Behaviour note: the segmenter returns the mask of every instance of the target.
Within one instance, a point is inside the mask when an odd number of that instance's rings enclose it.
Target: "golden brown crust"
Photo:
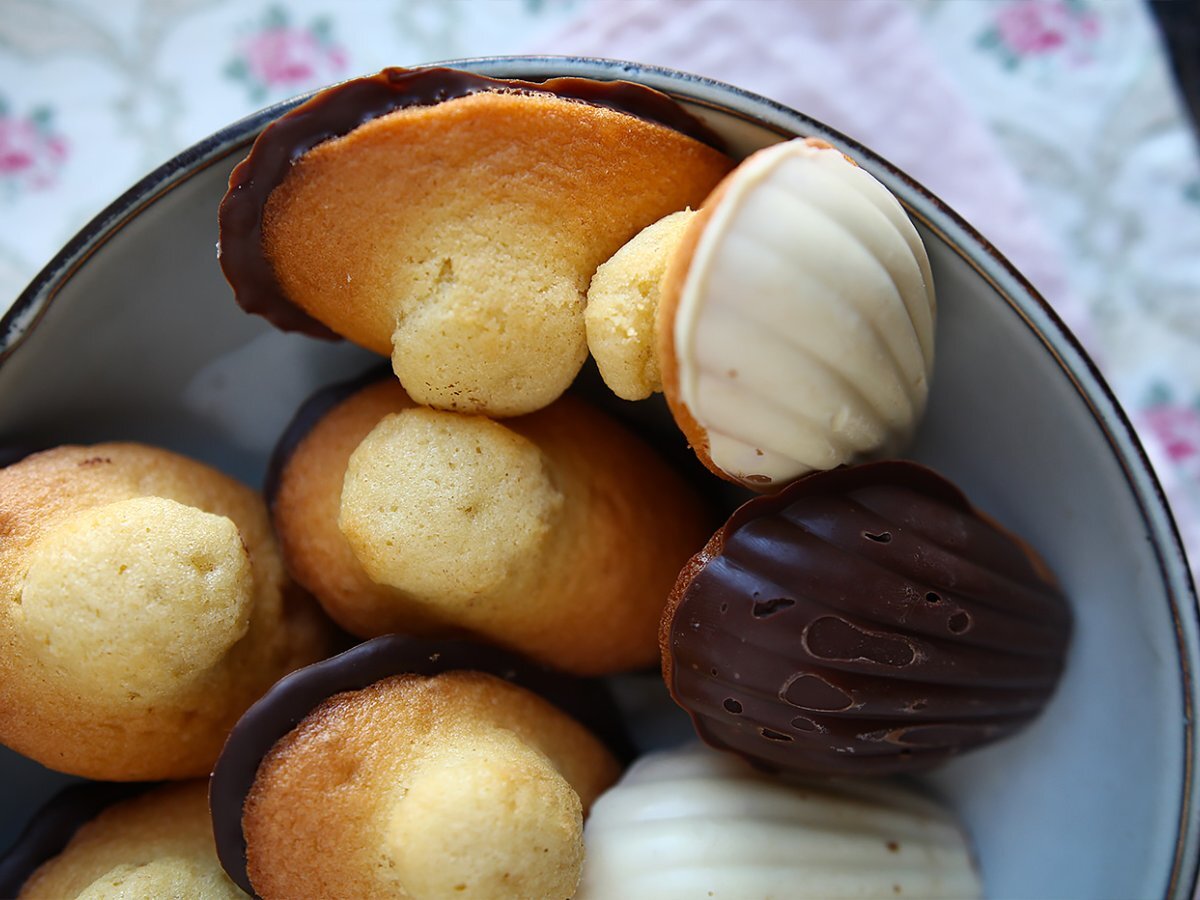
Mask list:
[[[582,812],[619,775],[619,766],[604,747],[580,725],[532,693],[483,673],[454,672],[432,677],[406,675],[389,678],[363,690],[336,695],[323,703],[272,749],[261,765],[244,811],[248,872],[257,892],[265,898],[308,896],[412,896],[415,880],[442,879],[461,884],[463,896],[549,896],[537,879],[577,879],[581,851]],[[425,795],[431,781],[455,795],[444,804]],[[513,882],[501,894],[490,880],[510,870]],[[415,843],[435,853],[431,859],[405,856]],[[487,779],[477,784],[468,768],[479,762],[486,766]],[[418,833],[407,827],[414,803],[420,812]],[[545,796],[532,798],[524,788],[532,784]],[[471,787],[461,792],[448,785],[465,782]]]
[[[395,589],[373,582],[362,568],[338,526],[339,505],[347,463],[354,450],[383,417],[415,406],[398,382],[385,379],[367,386],[332,409],[297,446],[283,468],[273,506],[273,522],[286,566],[294,579],[315,595],[332,619],[349,632],[364,637],[396,632],[427,636],[442,631],[441,623],[416,600]]]
[[[62,853],[41,866],[28,880],[18,896],[23,900],[59,900],[88,892],[87,896],[105,896],[104,887],[112,889],[110,896],[146,896],[145,889],[155,890],[154,896],[185,896],[202,900],[245,896],[226,876],[217,859],[208,809],[206,781],[195,781],[164,787],[112,806],[78,830]]]
[[[421,403],[463,411],[512,416],[545,406],[568,386],[586,357],[583,315],[585,293],[595,268],[642,228],[670,212],[698,203],[732,164],[724,155],[667,127],[608,109],[546,95],[482,92],[430,106],[401,108],[305,153],[270,197],[264,213],[264,248],[288,296],[304,310],[358,344],[392,357],[396,371],[412,396]]]
[[[725,527],[721,526],[712,536],[702,549],[687,561],[681,570],[669,595],[660,620],[658,637],[661,660],[661,668],[665,684],[673,694],[672,655],[670,644],[674,616],[691,582],[713,558],[719,556],[723,549],[725,537]]]
[[[207,774],[229,729],[245,709],[284,673],[322,657],[328,649],[328,624],[312,602],[287,583],[262,499],[249,489],[202,464],[167,451],[135,444],[113,443],[84,447],[58,447],[0,470],[0,546],[0,737],[6,745],[57,770],[111,781],[194,777]],[[31,644],[21,605],[24,578],[38,540],[82,511],[136,497],[161,497],[230,519],[237,525],[250,560],[254,586],[247,633],[207,671],[180,673],[179,683],[156,697],[131,696],[115,703],[109,691],[97,692],[47,665],[44,654]],[[104,648],[104,652],[155,654],[155,648]],[[100,648],[80,646],[79,654],[100,652]]]
[[[641,400],[662,389],[655,335],[660,286],[666,265],[686,226],[696,212],[689,209],[670,214],[642,230],[597,269],[588,289],[585,317],[589,349],[606,384],[617,396],[627,400]]]
[[[661,283],[656,327],[657,347],[664,395],[677,424],[700,461],[712,472],[725,480],[740,484],[737,480],[716,466],[709,453],[709,443],[706,431],[694,417],[679,395],[679,367],[674,338],[674,322],[691,263],[699,240],[715,209],[723,197],[732,177],[732,172],[714,189],[688,225],[668,264]]]
[[[600,674],[653,664],[657,654],[657,628],[663,606],[680,565],[702,544],[708,531],[708,511],[687,484],[644,443],[615,422],[575,397],[564,397],[553,408],[512,422],[514,429],[533,440],[556,465],[565,499],[563,519],[556,533],[561,545],[547,549],[539,592],[556,603],[571,598],[559,623],[548,615],[525,624],[521,650],[552,665],[580,674]],[[553,649],[534,652],[539,646]]]
[[[535,591],[538,574],[527,561],[540,558],[560,520],[564,499],[549,459],[533,442],[505,425],[487,418],[417,407],[384,417],[351,455],[341,493],[338,526],[370,578],[420,599],[447,621],[455,621],[460,613],[471,615],[473,621],[492,621],[509,613],[501,608]]]
[[[384,415],[410,407],[403,392],[386,382],[370,386],[346,401],[315,426],[294,453],[281,478],[274,517],[289,568],[342,626],[364,638],[395,631],[443,635],[464,631],[569,672],[597,674],[652,664],[657,656],[657,629],[661,610],[679,567],[707,538],[705,508],[689,487],[647,446],[608,417],[575,398],[565,397],[540,412],[503,423],[541,450],[562,503],[553,526],[538,548],[508,580],[472,602],[439,608],[428,597],[417,597],[371,582],[336,525],[344,472],[353,449]]]

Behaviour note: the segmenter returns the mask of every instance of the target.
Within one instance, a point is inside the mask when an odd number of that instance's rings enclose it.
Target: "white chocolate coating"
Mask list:
[[[735,170],[695,247],[672,326],[681,400],[707,434],[709,455],[717,468],[758,489],[781,485],[809,472],[896,452],[910,436],[925,406],[932,366],[936,304],[928,258],[916,230],[893,195],[876,180],[837,151],[820,142],[795,140],[760,151]]]
[[[584,876],[575,900],[668,900],[690,898],[825,900],[910,897],[968,899],[982,896],[964,837],[950,815],[931,800],[886,780],[788,782],[758,772],[739,759],[698,745],[643,757],[616,786],[599,797],[585,826]]]

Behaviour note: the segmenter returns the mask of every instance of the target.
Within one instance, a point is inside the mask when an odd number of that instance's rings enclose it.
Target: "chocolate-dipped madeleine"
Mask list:
[[[301,896],[476,896],[481,897],[572,896],[582,858],[582,817],[597,795],[616,779],[620,766],[601,741],[562,709],[569,709],[600,730],[610,731],[616,721],[611,699],[599,683],[566,678],[494,648],[462,642],[430,642],[394,635],[379,638],[287,677],[250,710],[233,731],[212,777],[211,798],[218,853],[233,881],[265,898]]]
[[[323,91],[263,130],[246,160],[234,170],[220,213],[220,264],[242,306],[288,328],[339,335],[392,358],[393,368],[408,392],[421,404],[497,416],[518,415],[546,406],[567,388],[587,356],[583,316],[585,291],[595,268],[644,226],[675,210],[700,203],[733,163],[706,142],[708,130],[666,96],[642,86],[564,78],[536,84],[435,69],[391,69]]]
[[[395,632],[436,636],[473,635],[574,674],[600,674],[651,665],[657,660],[657,623],[679,567],[703,544],[710,529],[704,504],[685,481],[622,425],[574,396],[565,396],[541,411],[503,422],[415,406],[394,378],[367,384],[344,398],[324,393],[313,402],[325,410],[305,433],[309,407],[302,408],[276,460],[272,514],[288,568],[343,628],[364,638]]]
[[[784,771],[870,774],[925,768],[973,747],[1013,734],[1039,713],[1053,691],[1063,667],[1071,620],[1067,603],[1045,565],[1028,547],[973,508],[961,491],[935,472],[910,462],[890,461],[835,470],[802,479],[775,496],[756,499],[741,507],[682,572],[664,617],[661,635],[664,676],[675,700],[689,712],[701,737],[714,746],[739,753],[762,767]]]
[[[108,806],[76,830],[60,851],[37,868],[14,895],[24,900],[116,900],[120,898],[188,898],[192,900],[235,900],[246,896],[224,874],[216,856],[204,782],[196,780],[158,787]],[[93,795],[112,785],[86,785]]]
[[[152,786],[148,783],[126,782],[84,782],[69,785],[57,793],[38,810],[15,841],[0,854],[0,897],[17,897],[28,880],[39,867],[60,854],[79,830],[103,811],[118,802],[133,798]]]

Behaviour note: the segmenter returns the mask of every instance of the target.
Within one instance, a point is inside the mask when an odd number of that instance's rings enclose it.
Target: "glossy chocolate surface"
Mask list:
[[[346,134],[366,122],[402,107],[429,106],[483,91],[555,95],[562,98],[610,108],[671,128],[718,149],[723,149],[721,138],[663,93],[631,82],[605,82],[573,77],[554,78],[541,83],[490,78],[447,68],[404,69],[388,68],[375,75],[358,79],[324,90],[269,125],[257,138],[248,156],[230,173],[229,188],[219,207],[219,262],[239,304],[248,312],[261,315],[281,329],[333,340],[337,335],[287,299],[262,248],[263,213],[270,193],[284,180],[293,163],[318,144]]]
[[[803,479],[778,494],[745,503],[680,575],[664,625],[664,673],[673,696],[691,715],[699,735],[710,745],[739,753],[765,769],[834,774],[873,774],[925,768],[963,751],[1014,733],[1041,712],[1063,669],[1071,619],[1066,600],[1041,565],[1020,542],[979,514],[956,487],[929,469],[908,462],[884,462],[841,469]]]
[[[246,848],[242,825],[242,807],[256,777],[259,764],[273,746],[324,700],[341,692],[359,690],[385,678],[401,674],[433,675],[454,670],[484,671],[532,691],[575,718],[601,740],[625,764],[636,754],[615,702],[603,682],[564,675],[497,648],[463,641],[424,640],[401,635],[386,635],[361,644],[341,654],[299,670],[282,679],[243,715],[232,731],[215,766],[210,786],[210,802],[218,857],[230,878],[242,889],[254,895],[246,870]]]
[[[25,883],[39,867],[61,853],[79,829],[113,804],[137,796],[151,787],[151,783],[116,783],[88,782],[69,786],[58,793],[38,812],[17,840],[0,858],[0,897],[16,897]]]

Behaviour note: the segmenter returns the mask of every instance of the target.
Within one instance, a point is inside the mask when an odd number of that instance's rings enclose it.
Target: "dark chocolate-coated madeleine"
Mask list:
[[[220,209],[220,262],[240,304],[281,326],[327,337],[335,333],[392,359],[393,370],[411,397],[422,405],[494,416],[522,415],[547,406],[570,385],[587,355],[584,315],[586,289],[597,267],[643,227],[676,210],[699,205],[732,165],[730,158],[694,136],[712,133],[670,98],[644,86],[560,78],[540,85],[433,68],[416,70],[391,69],[323,91],[263,130],[246,160],[235,169]]]
[[[371,76],[359,78],[322,90],[266,127],[251,152],[231,175],[229,189],[220,208],[220,264],[235,293],[236,299],[247,311],[261,315],[281,329],[331,339],[337,335],[298,306],[283,292],[270,261],[263,254],[263,216],[270,193],[284,181],[295,162],[321,143],[344,136],[364,123],[404,108],[425,107],[487,91],[552,96],[619,111],[669,128],[719,150],[724,150],[722,138],[664,94],[632,82],[602,82],[584,78],[558,77],[540,83],[494,78],[438,67],[411,69],[391,67]]]
[[[43,864],[60,854],[80,828],[114,803],[137,796],[149,787],[149,783],[129,782],[84,782],[70,785],[51,798],[34,816],[14,843],[0,855],[0,897],[16,897],[30,877]]]
[[[744,504],[682,572],[665,614],[661,633],[664,676],[675,700],[690,713],[700,736],[713,746],[739,753],[762,767],[782,771],[871,774],[926,768],[970,748],[1011,735],[1035,717],[1047,702],[1062,672],[1071,623],[1068,606],[1052,575],[1029,548],[973,508],[961,491],[932,470],[907,462],[892,461],[839,469],[802,479],[780,493]]]
[[[464,641],[432,641],[401,635],[387,635],[367,641],[345,652],[299,670],[282,679],[253,706],[235,726],[214,769],[210,787],[210,799],[217,853],[229,877],[244,890],[254,893],[247,867],[247,836],[243,828],[247,798],[255,792],[261,765],[315,709],[397,676],[433,676],[456,672],[484,673],[533,693],[573,718],[604,743],[620,763],[629,762],[635,752],[613,697],[601,681],[575,678],[546,668],[498,648]],[[416,739],[409,735],[409,742],[396,742],[396,753],[412,752],[406,746]],[[370,716],[362,716],[363,727],[369,727]]]
[[[225,876],[215,854],[204,780],[190,780],[131,791],[125,785],[99,784],[76,785],[70,794],[48,807],[31,828],[25,845],[17,850],[19,864],[39,862],[26,854],[48,851],[43,861],[19,884],[0,891],[0,896],[32,900],[61,900],[65,898],[188,898],[192,900],[245,900],[246,895]],[[37,847],[37,837],[43,826],[52,846]]]

